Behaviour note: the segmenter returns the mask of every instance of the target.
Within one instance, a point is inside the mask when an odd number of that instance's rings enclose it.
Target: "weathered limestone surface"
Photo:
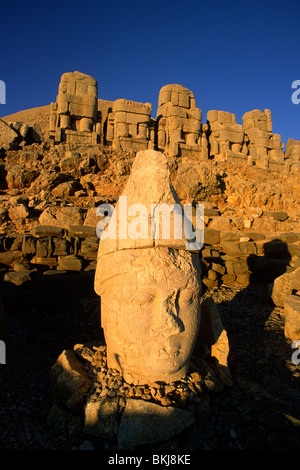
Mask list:
[[[243,156],[247,155],[247,149],[243,126],[236,123],[236,116],[232,113],[222,111],[212,110],[207,112],[207,121],[209,125],[210,133],[209,141],[210,143],[210,154],[216,156],[220,155],[224,158],[228,158],[232,154],[235,156]]]
[[[289,138],[286,145],[284,156],[287,161],[290,162],[291,168],[291,172],[294,173],[299,173],[300,171],[300,141],[299,141]]]
[[[83,141],[87,132],[87,141],[92,141],[97,142],[97,134],[99,134],[99,125],[97,129],[98,89],[97,81],[94,78],[80,72],[75,71],[74,73],[69,72],[62,75],[56,102],[51,104],[50,125],[50,137],[54,138],[57,143],[63,141],[75,140]]]
[[[291,340],[295,341],[299,340],[300,336],[300,296],[298,295],[288,294],[285,299],[284,304],[285,331],[285,336]]]
[[[157,143],[158,149],[163,150],[170,155],[184,154],[187,152],[195,150],[200,153],[201,120],[202,116],[201,110],[196,105],[196,101],[193,92],[182,86],[183,85],[174,84],[168,85],[161,88],[159,95],[157,115]]]
[[[281,307],[284,307],[284,303],[287,295],[292,294],[294,289],[296,291],[300,290],[300,267],[290,272],[285,273],[275,279],[273,288],[272,293],[272,299],[275,304]]]
[[[171,407],[162,407],[153,403],[135,399],[128,399],[125,409],[122,416],[118,434],[118,447],[121,449],[129,449],[135,445],[152,444],[169,439],[191,425],[195,421],[195,417],[191,412],[177,408]]]
[[[268,158],[282,163],[284,159],[283,154],[283,148],[284,144],[282,144],[280,135],[272,133],[271,111],[267,108],[265,111],[257,110],[250,111],[244,114],[242,119],[245,133],[248,137],[249,141],[249,155],[256,161],[258,166],[266,167],[268,162]]]
[[[98,436],[105,438],[111,439],[117,433],[118,427],[118,407],[119,397],[108,398],[110,397],[105,397],[96,401],[88,401],[85,406],[84,413],[85,420],[84,425],[84,432],[91,435]]]
[[[159,232],[156,240],[148,233],[144,238],[104,239],[100,241],[95,280],[95,290],[101,297],[101,320],[107,344],[107,359],[109,367],[119,370],[127,382],[147,383],[159,380],[169,382],[182,378],[186,375],[199,327],[200,315],[199,299],[201,288],[201,269],[197,254],[188,252],[183,244],[183,240],[177,240],[172,236],[168,239],[159,238]],[[128,208],[135,200],[148,207],[153,203],[173,203],[177,200],[175,192],[170,182],[166,157],[161,153],[150,150],[137,154],[130,177],[122,196],[128,196]],[[118,228],[123,229],[125,224],[119,221]],[[133,216],[128,219],[125,214],[126,222],[132,223]],[[116,215],[120,206],[120,200],[115,209]],[[149,217],[150,210],[144,217]]]
[[[289,138],[286,145],[285,152],[285,158],[290,159],[295,162],[299,162],[300,160],[300,141],[299,141]]]
[[[18,139],[18,135],[16,131],[11,128],[8,124],[1,119],[0,120],[0,148],[3,147],[4,149],[8,149],[13,148]]]
[[[112,112],[108,116],[107,132],[106,139],[112,142],[112,144],[115,148],[132,149],[137,151],[149,148],[154,146],[154,129],[152,125],[151,115],[152,105],[149,103],[140,103],[123,99],[118,99],[113,104]]]
[[[91,384],[90,380],[84,370],[83,365],[78,359],[73,351],[69,350],[65,350],[61,354],[54,365],[51,370],[51,381],[53,385],[53,393],[55,398],[62,404],[71,410],[77,410],[82,404],[84,398]]]

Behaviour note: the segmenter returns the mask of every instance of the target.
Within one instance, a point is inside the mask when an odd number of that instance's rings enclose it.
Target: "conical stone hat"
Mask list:
[[[98,234],[100,241],[98,255],[98,259],[108,254],[123,250],[162,247],[166,247],[197,252],[201,247],[199,241],[195,240],[195,233],[191,221],[189,221],[171,182],[167,158],[163,153],[152,150],[145,150],[137,153],[134,161],[129,179],[115,207],[109,223],[103,230],[103,225]]]

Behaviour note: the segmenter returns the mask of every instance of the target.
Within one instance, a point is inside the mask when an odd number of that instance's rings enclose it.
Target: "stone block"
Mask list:
[[[242,254],[242,252],[240,248],[240,244],[236,242],[227,242],[222,240],[221,243],[221,245],[223,252],[229,255],[234,256],[238,256]]]
[[[124,99],[116,99],[118,100],[114,101],[113,107],[113,111],[114,113],[118,112],[138,114],[150,116],[151,115],[152,105],[149,103],[142,103],[131,101]]]
[[[220,243],[220,231],[216,230],[217,229],[206,228],[204,231],[204,243],[208,245],[216,245]]]
[[[68,235],[72,237],[78,237],[83,239],[92,237],[94,238],[96,234],[96,223],[95,226],[81,225],[70,225],[68,232]],[[95,220],[98,219],[97,222],[98,224],[99,218],[100,217],[95,215]],[[96,209],[92,209],[95,213],[96,215]]]
[[[99,245],[99,239],[96,237],[92,238],[88,238],[82,241],[79,254],[85,259],[92,260],[96,260],[97,258],[98,249]]]
[[[284,307],[284,303],[287,295],[294,293],[292,292],[300,289],[300,267],[292,271],[293,272],[285,273],[275,279],[273,287],[271,296],[273,301],[277,306]]]
[[[289,253],[291,257],[299,257],[300,259],[300,246],[299,242],[297,243],[288,243],[288,244],[287,248]]]
[[[221,279],[222,283],[227,286],[233,286],[235,284],[236,280],[236,275],[226,273],[228,274],[224,274]]]
[[[67,255],[69,256],[59,257],[59,261],[58,268],[62,270],[73,271],[81,271],[83,263],[82,259],[78,257],[75,255]]]
[[[211,255],[212,253],[212,258],[219,258],[220,256],[220,252],[217,250],[212,250]]]
[[[1,119],[0,120],[0,147],[2,147],[8,150],[13,148],[17,146],[18,140],[18,135],[16,131],[11,128],[8,124]]]
[[[212,269],[216,272],[223,275],[223,273],[224,275],[226,270],[225,267],[220,264],[214,263],[212,263]]]
[[[51,370],[50,377],[54,399],[58,404],[62,404],[72,411],[77,411],[82,405],[86,394],[91,386],[91,382],[86,373],[83,365],[77,358],[74,352],[70,350],[64,350],[58,358]]]
[[[22,252],[24,256],[30,255],[34,255],[36,251],[36,242],[35,238],[29,235],[24,235],[22,245]]]
[[[91,435],[101,437],[105,439],[112,439],[117,434],[118,428],[118,423],[119,415],[118,417],[119,405],[119,397],[114,397],[112,398],[106,397],[95,401],[88,401],[84,410],[84,432]]]
[[[31,280],[31,272],[28,270],[24,270],[26,271],[10,272],[5,273],[4,277],[4,281],[12,283],[18,286],[22,285],[23,283]]]
[[[221,246],[223,242],[238,242],[240,239],[240,234],[233,232],[225,232],[221,233]]]
[[[14,251],[7,251],[0,253],[0,265],[2,264],[7,266],[11,266],[15,263],[13,262],[19,261],[23,259],[23,254],[21,250],[16,250]]]
[[[218,287],[219,283],[217,279],[213,280],[208,278],[204,278],[203,277],[202,282],[207,288],[213,288]]]
[[[236,275],[236,283],[241,285],[245,287],[249,285],[250,281],[250,279],[251,273],[247,272],[243,273],[241,273]]]
[[[53,267],[57,266],[58,262],[57,263],[57,258],[53,257],[38,257],[36,256],[31,259],[30,263],[33,264],[41,265],[46,266]]]
[[[288,213],[281,211],[264,211],[263,214],[263,216],[271,217],[276,220],[279,221],[284,221],[288,219]]]
[[[210,258],[211,256],[211,250],[209,248],[205,247],[201,252],[202,256],[202,258]]]
[[[20,250],[22,249],[23,235],[21,234],[15,234],[11,239],[10,249],[11,251]]]
[[[284,309],[285,327],[284,332],[286,337],[293,341],[296,341],[300,339],[300,296],[296,295],[288,294],[285,298],[284,305]]]
[[[44,238],[38,238],[36,242],[36,256],[39,257],[47,257],[51,255],[51,246],[50,239],[46,237]]]
[[[249,237],[250,241],[254,241],[255,242],[259,240],[265,240],[265,238],[266,238],[264,234],[252,232],[244,232],[244,235],[247,237]]]
[[[34,227],[31,232],[32,235],[36,237],[62,237],[64,234],[64,229],[60,227],[54,226],[44,225],[40,225],[35,227]]]
[[[250,241],[243,241],[239,243],[239,245],[240,249],[243,254],[248,254],[248,255],[252,254],[256,254],[257,252],[255,243]]]
[[[284,243],[293,243],[298,241],[299,239],[299,233],[293,232],[285,232],[283,233],[279,233],[277,237],[278,241],[280,241]]]
[[[217,272],[211,269],[207,271],[209,272],[208,273],[207,276],[209,280],[213,280],[213,281],[217,279],[218,277],[218,276]]]
[[[67,240],[63,238],[53,238],[52,243],[53,241],[53,256],[65,256],[69,254],[70,252],[70,242]]]
[[[237,259],[226,260],[226,265],[227,273],[232,275],[233,274],[235,275],[244,273],[248,272],[249,268],[248,266],[247,259],[239,258],[235,258]]]
[[[128,399],[121,420],[117,438],[118,446],[119,449],[130,449],[134,446],[146,444],[153,444],[170,439],[194,423],[195,419],[194,415],[189,411],[169,406],[162,406],[142,400],[134,399]]]

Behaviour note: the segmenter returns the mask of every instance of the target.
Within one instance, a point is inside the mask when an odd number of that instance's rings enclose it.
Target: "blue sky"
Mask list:
[[[300,141],[300,106],[292,103],[292,82],[300,79],[299,45],[300,41],[300,0],[271,1],[267,0],[236,1],[206,0],[96,1],[81,2],[65,0],[48,2],[16,0],[1,2],[1,56],[0,79],[6,82],[6,104],[0,104],[0,117],[22,110],[48,104],[56,99],[60,77],[63,73],[77,70],[92,76],[98,81],[98,98],[113,100],[120,98],[153,103],[152,117],[156,117],[159,89],[166,84],[178,83],[193,91],[205,123],[207,111],[211,109],[225,110],[236,114],[238,123],[242,124],[242,117],[244,113],[253,109],[271,109],[274,133],[280,134],[284,143],[290,137]]]

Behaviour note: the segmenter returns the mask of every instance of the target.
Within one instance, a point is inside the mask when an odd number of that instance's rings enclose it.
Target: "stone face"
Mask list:
[[[51,103],[50,124],[50,137],[54,139],[56,143],[63,141],[72,141],[93,142],[93,136],[97,143],[97,133],[98,89],[97,81],[91,76],[76,71],[72,73],[69,72],[62,75],[59,87],[59,92],[57,96],[56,103]]]
[[[194,148],[200,154],[201,142],[200,137],[202,134],[201,122],[202,114],[200,109],[196,105],[196,101],[193,92],[181,85],[175,84],[170,84],[161,88],[159,95],[157,115],[158,128],[157,132],[158,148],[165,151],[168,155],[179,155]]]
[[[289,138],[286,145],[285,152],[285,158],[291,160],[292,162],[296,162],[296,163],[300,161],[300,141],[297,141],[293,139]]]
[[[127,382],[147,383],[159,380],[169,382],[186,375],[190,356],[196,339],[200,318],[199,297],[201,289],[200,276],[201,272],[199,256],[186,250],[186,239],[163,239],[157,229],[157,239],[153,238],[147,234],[144,239],[136,239],[128,237],[124,239],[101,239],[99,248],[95,281],[95,290],[101,297],[101,320],[107,344],[107,359],[109,366],[121,371]],[[177,199],[169,178],[166,157],[159,152],[148,151],[137,154],[131,175],[122,195],[128,196],[128,207],[138,202],[148,208],[153,204],[164,203],[173,204]],[[119,214],[118,220],[116,224],[118,228],[124,229],[120,222],[120,199],[115,209],[115,214]],[[132,219],[126,215],[126,220],[130,225]]]
[[[108,116],[107,140],[111,141],[115,148],[129,148],[137,150],[141,150],[153,147],[154,143],[154,137],[151,126],[151,113],[152,105],[149,103],[140,103],[123,99],[119,99],[114,102],[112,111]]]
[[[211,154],[217,156],[220,154],[225,157],[231,154],[243,156],[246,152],[243,126],[236,123],[236,116],[231,113],[223,111],[212,110],[207,112],[207,121],[209,125],[210,135],[209,140],[211,148]]]
[[[129,449],[135,446],[160,442],[169,439],[194,423],[195,419],[191,412],[177,408],[160,406],[153,403],[135,399],[128,399],[122,416],[118,434],[118,448],[123,449]]]
[[[245,113],[242,119],[245,133],[249,140],[248,147],[249,155],[253,157],[257,165],[263,168],[268,167],[268,158],[279,162],[283,161],[283,154],[282,150],[283,146],[280,135],[272,133],[271,111],[267,109],[264,112],[260,110],[255,110]]]

